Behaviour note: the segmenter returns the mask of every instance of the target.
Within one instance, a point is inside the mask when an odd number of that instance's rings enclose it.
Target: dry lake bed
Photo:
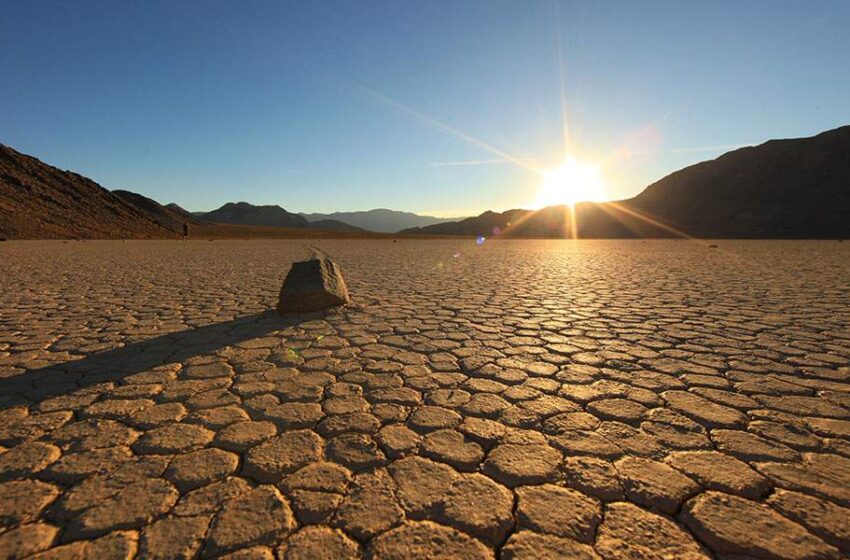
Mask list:
[[[607,241],[316,241],[343,269],[353,305],[324,314],[282,317],[271,311],[290,263],[310,255],[305,241],[196,241],[0,242],[0,558],[356,558],[841,558],[850,552],[850,244],[833,241],[783,242]]]

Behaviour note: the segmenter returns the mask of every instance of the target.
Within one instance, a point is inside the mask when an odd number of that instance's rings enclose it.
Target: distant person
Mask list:
[[[188,240],[189,238],[189,223],[185,222],[184,222],[182,227],[183,231],[183,240]]]

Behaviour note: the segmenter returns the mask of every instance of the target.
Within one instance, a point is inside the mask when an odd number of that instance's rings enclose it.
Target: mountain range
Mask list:
[[[850,238],[850,125],[807,138],[775,140],[729,152],[713,160],[699,163],[675,172],[652,184],[634,198],[617,202],[577,204],[574,213],[567,207],[550,207],[535,211],[516,209],[499,213],[489,212],[465,220],[405,230],[401,233],[438,235],[515,236],[570,237],[574,232],[580,238],[669,237],[687,236],[712,238]]]
[[[110,191],[78,173],[63,171],[0,143],[0,238],[157,238],[178,236],[185,222],[204,235],[242,237],[370,236],[366,229],[389,232],[400,226],[404,235],[518,236],[608,238],[689,236],[727,238],[850,238],[850,125],[807,138],[775,140],[729,152],[713,160],[695,164],[664,177],[631,199],[605,203],[580,203],[574,209],[557,205],[536,211],[517,209],[500,212],[486,211],[479,216],[453,221],[384,209],[326,214],[296,214],[276,205],[257,206],[244,202],[228,203],[210,212],[190,213],[174,203],[164,205],[142,195],[124,190]]]
[[[340,221],[367,230],[375,232],[393,233],[404,229],[429,226],[456,220],[458,218],[440,218],[407,212],[392,210],[384,208],[379,208],[366,211],[344,212],[336,212],[328,214],[314,213],[301,213],[300,215],[312,223],[319,223],[329,220]]]

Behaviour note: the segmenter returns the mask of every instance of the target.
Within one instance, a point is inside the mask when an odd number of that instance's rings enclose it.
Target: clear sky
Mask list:
[[[736,145],[759,143],[769,138],[806,136],[850,122],[850,1],[647,2],[463,1],[230,2],[6,1],[0,13],[0,141],[55,165],[88,175],[110,189],[123,188],[194,210],[211,209],[232,200],[279,204],[292,211],[357,210],[384,207],[450,216],[528,206],[542,179],[525,166],[551,168],[564,159],[563,121],[567,123],[569,151],[578,160],[600,164],[608,198],[626,198],[677,168],[716,156]]]

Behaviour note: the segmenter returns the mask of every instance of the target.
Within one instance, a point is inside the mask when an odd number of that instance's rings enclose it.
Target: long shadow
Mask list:
[[[53,397],[64,395],[95,384],[114,381],[133,374],[143,372],[164,364],[184,361],[195,356],[206,354],[243,341],[264,336],[270,332],[298,324],[306,319],[302,317],[284,317],[272,311],[239,317],[230,321],[212,324],[184,331],[174,332],[128,344],[122,347],[90,355],[82,359],[56,364],[28,371],[16,376],[0,379],[0,410],[19,404],[36,404]]]

